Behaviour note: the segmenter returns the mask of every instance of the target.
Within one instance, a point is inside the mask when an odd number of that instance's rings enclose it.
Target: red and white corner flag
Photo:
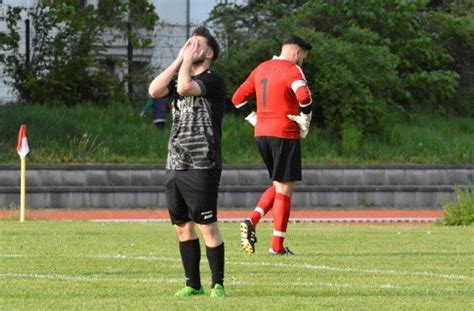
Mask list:
[[[17,149],[16,147],[17,152],[21,159],[25,158],[25,157],[29,152],[29,147],[26,135],[26,125],[22,124],[19,131],[17,145]]]

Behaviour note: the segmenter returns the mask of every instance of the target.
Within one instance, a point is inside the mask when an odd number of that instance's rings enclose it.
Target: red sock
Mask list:
[[[250,216],[250,220],[255,228],[263,216],[273,207],[275,196],[275,188],[276,187],[272,186],[265,190],[261,196],[259,201],[255,209],[251,214]]]
[[[283,251],[283,245],[286,233],[290,213],[291,205],[291,197],[280,193],[276,193],[273,208],[273,214],[274,228],[272,240],[272,248],[275,252],[279,252]]]

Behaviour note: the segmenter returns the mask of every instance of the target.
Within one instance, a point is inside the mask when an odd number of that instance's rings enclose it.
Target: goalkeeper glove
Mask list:
[[[300,115],[287,115],[287,116],[290,120],[295,121],[298,125],[300,130],[300,134],[301,138],[305,138],[308,133],[311,119],[312,115],[312,112],[308,113],[310,114],[305,114],[301,112]]]
[[[257,116],[255,112],[256,111],[252,111],[246,118],[245,116],[245,120],[247,120],[251,125],[255,127],[257,120]]]

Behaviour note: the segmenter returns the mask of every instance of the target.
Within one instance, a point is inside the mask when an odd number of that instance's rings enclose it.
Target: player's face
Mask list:
[[[309,52],[301,49],[299,49],[297,53],[297,61],[296,59],[297,64],[301,67],[303,64],[303,62],[306,58]]]
[[[209,56],[211,50],[212,52],[212,49],[208,46],[207,41],[207,40],[205,37],[197,36],[195,38],[198,42],[199,50],[203,52],[201,56],[196,60],[192,63],[195,65],[197,65],[202,64]]]

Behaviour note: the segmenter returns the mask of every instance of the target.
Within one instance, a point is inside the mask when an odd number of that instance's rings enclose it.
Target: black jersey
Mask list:
[[[169,86],[169,94],[172,98],[172,104],[173,122],[170,134],[168,148],[167,169],[176,170],[222,168],[221,143],[221,127],[224,109],[225,99],[225,86],[223,78],[218,74],[210,70],[207,70],[202,73],[193,77],[193,80],[198,83],[201,89],[201,96],[180,96],[177,92],[177,75],[171,82]]]

